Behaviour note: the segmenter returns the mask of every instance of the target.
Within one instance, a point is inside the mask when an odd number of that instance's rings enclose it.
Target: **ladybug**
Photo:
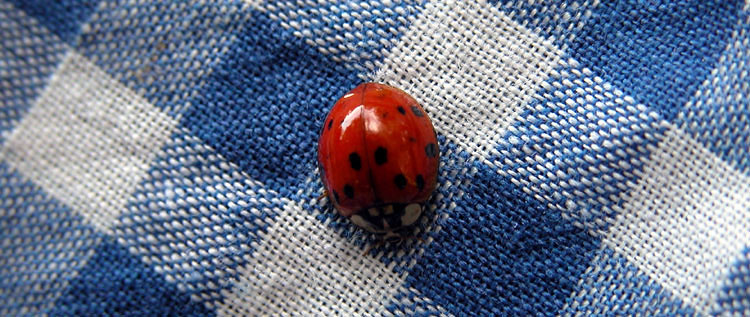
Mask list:
[[[427,114],[417,101],[402,90],[387,85],[375,83],[362,83],[337,101],[324,121],[318,144],[318,162],[325,191],[337,212],[365,230],[383,235],[384,240],[392,242],[401,241],[406,229],[417,221],[423,212],[424,204],[436,187],[439,158],[438,144],[434,128]]]

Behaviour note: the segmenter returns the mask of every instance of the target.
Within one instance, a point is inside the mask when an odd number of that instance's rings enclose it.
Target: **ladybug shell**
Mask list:
[[[436,186],[439,157],[438,145],[434,128],[428,116],[416,100],[401,90],[390,86],[374,83],[365,83],[358,86],[338,100],[325,120],[318,144],[318,161],[323,182],[335,207],[340,214],[371,231],[392,231],[403,225],[399,221],[387,223],[376,218],[392,214],[394,209],[402,214],[406,207],[414,208],[414,203],[420,204],[420,209],[411,221],[412,223],[421,213],[421,204],[428,199]],[[362,217],[356,215],[367,217],[366,225],[361,224]],[[371,222],[376,222],[375,228],[369,226]]]

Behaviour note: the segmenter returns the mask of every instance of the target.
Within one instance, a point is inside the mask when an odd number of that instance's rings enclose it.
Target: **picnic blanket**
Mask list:
[[[145,0],[0,0],[0,315],[297,315],[301,316],[366,315],[750,315],[750,3],[739,1],[620,1],[298,0],[149,1]],[[335,213],[325,199],[315,160],[318,134],[326,114],[338,98],[362,82],[380,82],[403,89],[417,99],[435,123],[441,153],[437,187],[413,233],[421,239],[378,246],[378,239]]]

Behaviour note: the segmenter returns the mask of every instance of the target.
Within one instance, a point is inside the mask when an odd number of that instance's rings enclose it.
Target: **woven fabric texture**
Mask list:
[[[739,1],[460,0],[304,1],[248,0],[205,1],[93,0],[0,0],[0,315],[137,315],[458,316],[527,315],[750,315],[750,3]],[[315,160],[318,132],[328,111],[341,95],[367,80],[399,87],[417,99],[432,118],[441,147],[438,186],[415,230],[418,237],[403,244],[378,246],[378,238],[356,227],[318,198],[323,191]]]

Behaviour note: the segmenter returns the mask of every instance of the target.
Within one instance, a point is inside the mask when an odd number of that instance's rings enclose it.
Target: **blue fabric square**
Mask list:
[[[258,183],[246,178],[236,167],[229,165],[194,136],[179,130],[163,149],[164,155],[157,157],[140,187],[133,196],[114,229],[121,245],[135,254],[151,259],[150,263],[171,283],[178,284],[187,295],[200,297],[205,301],[221,301],[221,290],[233,287],[228,281],[236,276],[253,252],[252,241],[259,241],[258,233],[264,230],[273,220],[276,211],[283,207],[277,196]]]
[[[91,254],[101,241],[102,235],[86,224],[81,217],[33,183],[27,180],[4,163],[0,163],[0,247],[0,306],[0,315],[6,316],[22,314],[44,314],[54,305],[57,294],[64,291],[68,280],[76,276]]]
[[[477,172],[466,181],[463,196],[454,199],[456,209],[437,211],[447,213],[447,219],[438,222],[442,230],[432,235],[433,241],[426,249],[422,258],[410,269],[406,284],[451,312],[458,314],[469,312],[479,315],[528,315],[540,312],[553,312],[562,308],[565,299],[574,288],[581,274],[586,270],[595,250],[599,248],[599,241],[562,218],[559,211],[549,209],[504,178],[500,177],[494,169],[479,163],[468,163],[467,168],[476,168]],[[454,179],[444,179],[440,181],[463,181],[467,175],[456,175]],[[457,159],[467,160],[467,154],[462,152]],[[390,308],[394,311],[404,309],[396,305]]]
[[[662,116],[651,109],[636,103],[605,83],[592,80],[592,75],[576,67],[558,69],[560,76],[551,77],[515,123],[504,133],[495,155],[489,157],[504,174],[527,183],[526,188],[541,199],[562,212],[579,226],[598,231],[605,231],[616,214],[614,209],[623,203],[620,195],[628,190],[627,184],[638,180],[638,173],[649,159],[651,152],[663,138],[666,129]]]
[[[16,7],[23,10],[28,14],[34,17],[48,29],[58,36],[66,43],[71,44],[75,41],[81,30],[82,24],[86,22],[91,14],[96,8],[101,0],[60,0],[56,1],[38,0],[10,0]]]
[[[750,302],[747,300],[750,299],[750,247],[744,249],[739,259],[732,266],[729,271],[728,277],[726,282],[722,289],[723,293],[718,300],[720,308],[717,314],[724,314],[741,315],[750,311]]]
[[[617,2],[603,1],[593,12],[591,17],[569,45],[569,54],[606,81],[618,87],[637,101],[659,112],[667,120],[674,119],[697,88],[713,68],[731,36],[731,30],[736,24],[742,1],[725,1],[709,2],[698,0],[664,1],[643,1],[632,0]]]
[[[325,115],[339,97],[357,85],[360,81],[356,73],[333,61],[261,13],[255,13],[254,17],[224,58],[223,62],[214,71],[201,95],[185,114],[182,124],[230,161],[235,163],[252,178],[261,182],[285,195],[295,192],[295,188],[305,179],[316,166],[315,160],[318,133]]]
[[[71,280],[65,293],[60,297],[49,315],[54,316],[102,316],[106,315],[129,316],[212,316],[216,314],[204,306],[191,301],[188,295],[178,290],[175,285],[167,283],[163,277],[130,253],[111,238],[107,238],[95,251],[95,255],[91,257],[85,267],[81,269],[77,277]]]
[[[626,259],[609,248],[604,248],[599,251],[589,270],[581,275],[581,283],[567,302],[566,309],[560,311],[562,315],[568,314],[597,315],[609,314],[626,316],[641,315],[668,315],[691,316],[697,315],[696,311],[675,297],[646,275],[641,272]]]
[[[212,68],[222,59],[222,55],[249,15],[243,1],[199,2],[185,2],[144,1],[126,2],[111,0],[102,0],[103,4],[95,11],[76,45],[76,49],[110,75],[141,95],[153,104],[177,116],[186,108],[196,92],[200,90]]]
[[[69,48],[61,38],[45,27],[44,21],[26,12],[10,3],[0,3],[0,142],[4,140],[6,135],[23,117],[34,101],[47,85],[50,77],[60,61]],[[39,6],[34,6],[30,3],[20,1],[16,4],[23,7],[30,6],[30,10],[39,9]]]
[[[740,22],[733,31],[737,35],[727,46],[716,66],[717,71],[710,74],[689,101],[676,121],[679,126],[705,145],[719,156],[746,173],[750,172],[750,147],[737,145],[750,143],[750,126],[748,122],[750,115],[750,104],[747,99],[750,95],[750,55],[747,48],[739,44],[750,42],[750,12],[744,11],[739,16]]]

